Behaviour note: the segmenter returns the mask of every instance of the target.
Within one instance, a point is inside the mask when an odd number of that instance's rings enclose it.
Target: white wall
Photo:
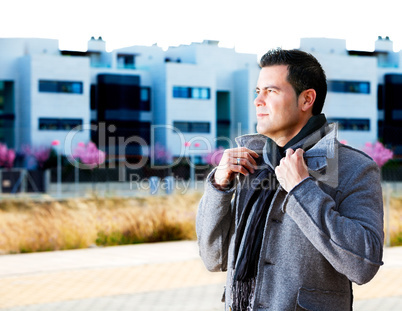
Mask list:
[[[174,63],[166,63],[166,124],[172,126],[174,121],[203,122],[210,122],[210,133],[185,133],[181,136],[167,128],[167,145],[173,155],[178,155],[183,153],[183,140],[188,141],[194,140],[197,136],[197,140],[200,144],[199,150],[203,150],[210,147],[214,148],[216,144],[214,139],[216,138],[216,97],[215,76],[209,67],[190,64]],[[194,87],[206,87],[210,88],[210,99],[173,98],[173,86]]]
[[[14,128],[15,145],[10,147],[19,149],[21,145],[30,143],[30,121],[29,117],[31,109],[31,99],[30,94],[31,86],[30,81],[31,69],[29,63],[29,59],[28,55],[45,55],[49,56],[58,54],[58,40],[48,39],[7,38],[0,38],[0,80],[11,81],[14,83],[14,111],[15,115]]]
[[[201,81],[208,81],[207,74],[213,81],[214,89],[211,89],[211,101],[210,105],[214,112],[216,111],[216,91],[222,91],[229,92],[230,96],[231,122],[231,138],[234,142],[234,137],[251,132],[255,132],[255,125],[256,121],[255,110],[253,106],[254,92],[259,70],[257,56],[253,54],[246,54],[236,53],[235,49],[219,48],[216,44],[198,43],[194,43],[191,45],[184,45],[177,47],[172,47],[167,50],[166,55],[172,62],[180,59],[181,63],[167,63],[167,67],[174,68],[192,68],[187,66],[192,66],[198,70],[197,77],[199,86],[203,86]],[[171,92],[172,83],[171,78],[177,80],[179,76],[183,77],[184,81],[182,85],[186,87],[186,81],[192,82],[188,86],[195,84],[194,74],[190,73],[190,76],[179,70],[173,75],[167,75],[167,91],[166,95],[168,111],[173,111],[171,100]],[[198,107],[192,107],[191,111],[181,110],[182,117],[189,120],[194,118],[193,115],[203,116],[205,115],[198,111]],[[215,139],[216,135],[216,112],[213,116],[210,112],[206,117],[210,120],[213,131],[211,136]],[[195,104],[199,101],[195,99]],[[216,144],[211,144],[214,148]]]
[[[248,87],[249,79],[249,75],[248,70],[245,69],[236,71],[233,75],[234,85],[234,106],[233,106],[232,131],[234,136],[238,136],[249,133],[249,117],[252,112],[250,108],[251,103],[250,102],[249,94],[251,91]]]
[[[156,45],[151,46],[132,46],[119,49],[115,50],[111,53],[115,61],[117,60],[117,54],[131,54],[135,55],[135,66],[139,69],[149,69],[155,65],[163,63],[165,57],[164,52],[161,47]],[[115,62],[113,68],[116,68],[116,64]]]
[[[254,105],[255,93],[255,89],[257,84],[259,72],[259,69],[256,65],[254,68],[239,70],[234,73],[234,93],[235,101],[234,103],[233,126],[232,130],[235,137],[244,134],[256,133],[256,128],[255,124],[257,123],[256,110]]]
[[[326,72],[327,80],[356,81],[365,81],[370,82],[370,94],[350,93],[342,93],[328,92],[323,111],[328,118],[343,118],[370,119],[370,131],[339,131],[339,140],[346,140],[348,144],[357,148],[361,148],[367,142],[374,142],[377,138],[378,127],[377,124],[378,117],[377,102],[377,58],[361,56],[357,57],[349,56],[325,54],[315,54],[314,53]]]
[[[300,49],[309,53],[314,54],[316,53],[321,54],[330,54],[347,55],[346,44],[346,40],[342,39],[324,38],[301,38],[300,43]]]
[[[32,89],[31,80],[31,63],[30,56],[26,56],[19,59],[19,68],[18,72],[21,73],[16,81],[15,90],[15,114],[16,112],[15,125],[16,129],[15,134],[15,147],[19,150],[22,145],[31,145],[31,103],[31,87]]]
[[[39,130],[39,118],[77,118],[83,120],[83,124],[88,126],[90,123],[90,84],[89,59],[85,57],[71,57],[40,55],[32,55],[30,64],[31,68],[31,75],[30,79],[31,85],[31,105],[30,126],[31,130],[30,141],[33,146],[48,145],[55,139],[59,140],[62,144],[67,143],[66,138],[69,131],[53,130]],[[83,83],[83,94],[39,92],[39,80],[72,81],[78,81]],[[78,142],[88,143],[90,137],[90,131],[81,131],[76,133],[72,142],[74,148]],[[72,148],[67,145],[66,148]]]

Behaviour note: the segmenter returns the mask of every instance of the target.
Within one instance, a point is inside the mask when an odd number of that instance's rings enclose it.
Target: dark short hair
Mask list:
[[[316,91],[316,99],[314,103],[312,113],[316,115],[320,114],[322,110],[326,96],[327,90],[326,75],[321,65],[314,56],[306,52],[294,49],[292,50],[284,50],[279,48],[277,49],[273,49],[269,51],[261,57],[260,64],[260,68],[278,65],[288,65],[288,74],[287,81],[291,84],[295,91],[298,97],[304,90],[313,89]]]

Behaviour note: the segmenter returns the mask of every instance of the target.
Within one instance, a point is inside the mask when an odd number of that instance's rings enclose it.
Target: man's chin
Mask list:
[[[256,129],[257,133],[265,136],[269,137],[268,133],[267,132],[264,128],[262,128],[257,125]]]
[[[256,130],[258,134],[265,135],[265,133],[264,129],[257,125]]]

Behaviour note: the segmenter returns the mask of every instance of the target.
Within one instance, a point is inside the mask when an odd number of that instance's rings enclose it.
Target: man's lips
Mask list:
[[[268,116],[268,114],[266,113],[257,113],[257,117],[260,118]]]

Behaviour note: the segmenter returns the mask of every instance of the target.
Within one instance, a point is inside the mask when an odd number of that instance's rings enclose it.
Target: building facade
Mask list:
[[[0,96],[3,108],[0,118],[0,139],[17,150],[23,145],[44,146],[56,139],[64,143],[63,153],[69,153],[75,144],[92,140],[111,157],[137,158],[151,153],[154,145],[158,143],[174,157],[194,155],[201,161],[203,156],[220,146],[230,147],[234,136],[255,130],[256,117],[252,110],[253,93],[258,75],[257,55],[235,53],[234,49],[219,48],[216,40],[169,48],[166,52],[157,46],[134,46],[107,52],[105,42],[100,38],[90,38],[87,52],[71,51],[58,51],[58,40],[30,39],[2,39],[0,57],[2,68],[0,75]]]
[[[88,141],[88,135],[82,131],[73,129],[90,122],[90,116],[88,106],[90,95],[89,83],[90,73],[89,60],[85,57],[68,58],[60,55],[57,40],[37,39],[0,39],[0,67],[0,111],[0,139],[11,148],[20,149],[23,145],[40,146],[49,146],[53,140],[65,141],[67,133],[71,131],[75,132],[71,139],[72,143],[76,143],[80,141]]]
[[[302,39],[300,48],[315,55],[321,62],[327,74],[328,92],[324,110],[330,120],[337,121],[340,129],[339,133],[340,139],[345,140],[353,146],[360,148],[367,142],[381,141],[393,150],[396,156],[402,156],[402,51],[394,52],[393,43],[389,37],[380,37],[376,40],[374,51],[362,51],[346,50],[346,40],[317,38]]]
[[[234,49],[220,48],[217,41],[207,40],[201,43],[171,47],[165,51],[156,45],[150,46],[134,46],[107,52],[105,42],[100,38],[90,38],[87,52],[58,50],[58,40],[42,39],[0,39],[0,141],[17,150],[23,145],[45,146],[57,139],[63,143],[63,152],[68,154],[77,143],[93,141],[112,158],[130,158],[134,161],[144,155],[153,155],[154,145],[159,144],[174,157],[193,155],[201,162],[204,155],[219,147],[234,147],[234,136],[255,132],[256,122],[255,108],[253,104],[259,69],[257,55],[237,53]],[[347,51],[345,40],[317,38],[306,38],[301,40],[300,49],[311,53],[317,57],[327,74],[328,93],[324,111],[330,121],[338,122],[340,139],[360,149],[366,142],[373,142],[380,139],[398,149],[402,144],[400,130],[402,115],[402,70],[400,66],[401,53],[393,52],[392,41],[388,38],[378,38],[374,52]]]

